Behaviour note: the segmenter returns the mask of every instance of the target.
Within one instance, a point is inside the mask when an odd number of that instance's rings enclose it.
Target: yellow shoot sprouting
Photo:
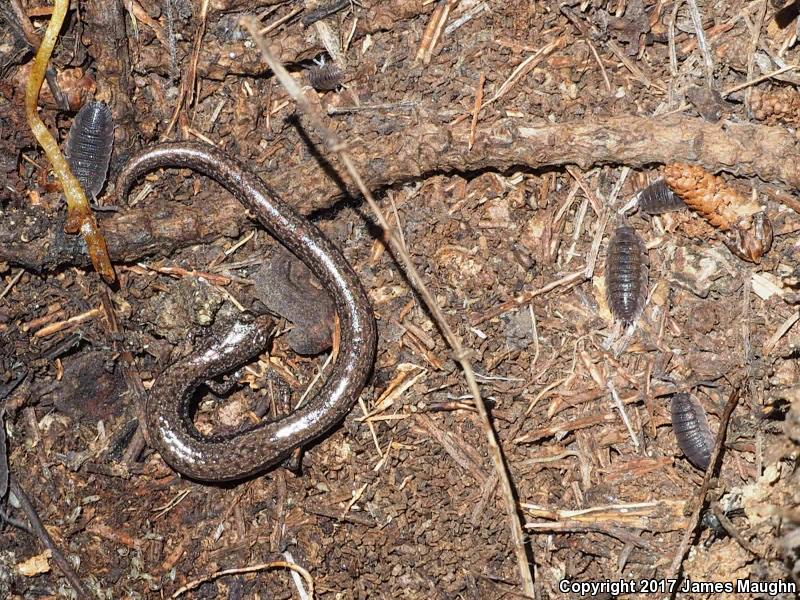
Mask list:
[[[65,229],[68,233],[80,232],[85,239],[91,260],[98,273],[109,283],[115,281],[115,275],[104,237],[100,231],[81,184],[73,174],[56,141],[38,115],[37,108],[39,92],[45,76],[46,69],[69,5],[69,0],[55,0],[53,13],[48,27],[35,58],[27,85],[25,107],[28,121],[34,135],[50,161],[54,172],[61,182],[67,203],[68,213]]]

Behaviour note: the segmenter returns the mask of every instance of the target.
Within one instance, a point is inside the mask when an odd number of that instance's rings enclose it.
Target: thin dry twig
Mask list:
[[[562,45],[564,40],[558,38],[537,50],[516,67],[509,76],[500,86],[493,96],[488,100],[484,102],[480,108],[480,112],[501,98],[523,77],[536,67],[540,61]],[[470,117],[470,113],[464,113],[455,118],[450,124],[451,127]]]
[[[461,15],[448,24],[445,30],[445,34],[449,35],[467,23],[485,10],[489,10],[486,2],[479,2],[476,4],[473,2],[471,7],[461,11]],[[460,8],[470,4],[470,2],[465,2]]]
[[[756,550],[743,536],[726,515],[724,510],[718,502],[713,502],[711,505],[711,510],[727,533],[743,548],[755,556],[763,558],[763,555]]]
[[[547,56],[560,45],[560,41],[556,40],[546,45],[527,58],[515,68],[493,96],[481,107],[484,108],[503,97],[517,82],[534,68],[543,58]]]
[[[603,211],[603,203],[597,196],[586,181],[578,169],[572,165],[567,165],[566,170],[575,180],[577,184],[584,193],[589,201],[596,215],[601,215]]]
[[[591,51],[598,65],[606,87],[609,94],[612,90],[610,81],[602,61],[593,43],[592,44],[590,33],[585,25],[581,22],[576,13],[572,11],[569,7],[562,5],[560,8],[561,11],[580,32]]]
[[[26,269],[20,269],[12,278],[10,282],[6,286],[0,293],[0,300],[9,293],[9,292],[19,280]]]
[[[612,397],[613,402],[620,414],[636,451],[639,452],[639,441],[635,431],[634,430],[631,421],[615,387],[612,380],[610,378],[607,383],[607,387]]]
[[[27,42],[33,50],[37,50],[41,42],[41,38],[36,33],[26,11],[23,7],[19,0],[9,0],[9,4]],[[54,67],[49,67],[46,72],[45,77],[55,100],[62,109],[69,110],[69,103],[64,93],[59,87]]]
[[[485,484],[487,477],[483,472],[481,456],[472,446],[452,434],[437,427],[432,418],[425,414],[417,413],[416,420],[423,430],[439,443],[452,459],[475,479],[480,488]]]
[[[772,78],[783,73],[800,68],[800,65],[790,64],[753,79],[748,78],[748,80],[740,84],[731,87],[723,91],[721,94],[723,98],[739,90],[753,86],[761,82]]]
[[[442,0],[435,8],[429,20],[420,42],[418,50],[415,57],[415,62],[423,62],[423,64],[428,64],[431,57],[433,48],[441,32],[444,23],[450,10],[449,2]]]
[[[230,284],[232,280],[230,277],[224,276],[202,271],[198,271],[194,269],[188,269],[177,266],[166,266],[150,265],[146,263],[140,262],[136,265],[147,270],[170,276],[175,278],[192,277],[202,278],[213,284],[225,286]]]
[[[158,21],[150,16],[138,2],[131,2],[125,1],[126,9],[130,14],[134,23],[140,21],[149,27],[165,50],[170,51],[172,44],[165,31]]]
[[[305,27],[309,27],[311,25],[336,13],[353,4],[352,0],[335,0],[334,2],[321,5],[315,9],[308,12],[301,18],[301,22]]]
[[[471,326],[477,326],[484,322],[520,306],[528,303],[535,297],[553,290],[564,285],[567,288],[578,283],[586,280],[585,269],[583,269],[564,276],[539,288],[524,293],[495,307],[490,310],[475,314],[470,321]]]
[[[747,80],[752,80],[755,66],[755,57],[758,46],[760,34],[766,13],[768,0],[763,0],[763,5],[758,15],[748,51],[747,66]],[[751,114],[751,107],[750,103],[752,88],[748,88],[745,94],[745,108],[747,114]]]
[[[652,77],[648,74],[628,57],[623,49],[611,39],[610,39],[606,42],[606,46],[628,70],[644,84],[648,88],[653,87],[663,93],[667,91],[667,89],[662,82],[654,81]]]
[[[251,35],[261,51],[263,57],[300,110],[309,120],[317,134],[321,136],[330,150],[336,152],[377,218],[394,253],[399,258],[410,281],[423,300],[436,321],[453,352],[454,357],[461,365],[471,394],[480,415],[492,459],[500,482],[507,513],[507,518],[516,555],[524,592],[531,597],[536,596],[516,502],[500,448],[484,402],[479,390],[469,358],[469,354],[463,347],[460,339],[449,325],[445,316],[416,269],[409,255],[398,238],[357,170],[345,146],[323,122],[319,114],[311,106],[296,83],[270,50],[265,39],[257,34],[257,23],[253,17],[244,17],[241,22]]]
[[[167,139],[179,118],[183,107],[191,105],[194,98],[194,92],[197,79],[197,66],[204,36],[206,27],[209,0],[202,0],[200,11],[198,17],[199,22],[195,33],[192,53],[188,71],[183,79],[181,83],[181,89],[172,118],[162,137],[162,141]]]
[[[644,502],[611,504],[595,506],[575,510],[559,509],[550,509],[543,506],[529,503],[520,504],[528,513],[537,518],[544,518],[557,521],[572,519],[590,518],[596,520],[605,519],[609,520],[618,519],[620,514],[624,516],[646,514],[650,514],[663,505],[666,501],[648,501]]]
[[[9,5],[12,10],[23,33],[27,42],[32,48],[37,49],[41,41],[40,36],[36,33],[25,9],[19,0],[9,0]]]
[[[265,35],[270,32],[276,29],[289,20],[305,9],[301,6],[298,6],[287,14],[266,26],[258,32],[262,35]]]
[[[792,327],[800,318],[800,312],[794,311],[788,316],[772,336],[765,343],[763,349],[764,356],[768,356],[772,352],[779,341]]]
[[[38,330],[34,335],[34,337],[39,338],[47,337],[63,330],[88,321],[102,315],[102,309],[98,307],[62,321],[57,322]]]
[[[77,593],[79,598],[91,598],[66,558],[55,543],[40,518],[34,506],[23,489],[12,475],[9,479],[9,488],[19,502],[21,508],[30,522],[31,528],[45,547],[51,551],[52,557],[56,564],[63,573]]]
[[[678,68],[675,35],[675,26],[678,11],[682,3],[682,0],[677,0],[673,6],[668,22],[668,43],[670,59],[670,73],[673,80],[677,78],[678,74]]]
[[[295,563],[281,560],[267,563],[262,563],[246,567],[228,569],[217,571],[202,578],[199,578],[183,586],[173,593],[171,598],[175,599],[207,582],[223,576],[234,574],[247,573],[278,568],[286,568],[298,573],[302,576],[308,585],[309,590],[308,592],[309,598],[314,598],[314,584],[313,579],[308,571]]]
[[[704,63],[706,70],[706,85],[710,88],[713,82],[714,63],[710,48],[706,38],[702,23],[702,18],[697,5],[696,0],[686,0],[689,7],[691,17],[696,33],[698,44],[704,59]]]
[[[458,4],[459,0],[448,0],[443,3],[443,8],[436,21],[429,43],[425,49],[422,58],[423,64],[427,65],[429,64],[438,41],[447,23],[450,12],[455,5]]]
[[[485,73],[481,71],[477,88],[473,112],[468,146],[468,150],[471,150],[475,142],[478,119],[482,107],[484,91],[485,78]]]
[[[702,486],[696,498],[689,524],[679,547],[672,562],[667,579],[676,579],[680,571],[684,557],[688,551],[690,544],[700,520],[702,511],[710,484],[716,469],[726,435],[729,421],[732,413],[738,403],[742,382],[738,382],[735,386],[730,396],[720,420],[720,424],[710,461],[705,473]]]

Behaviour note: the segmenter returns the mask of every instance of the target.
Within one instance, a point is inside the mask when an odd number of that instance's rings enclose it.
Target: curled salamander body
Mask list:
[[[345,417],[357,399],[371,371],[375,356],[376,328],[370,304],[358,277],[341,253],[317,227],[271,194],[258,176],[215,148],[200,143],[179,142],[163,144],[143,151],[130,159],[117,180],[118,195],[126,195],[134,181],[151,170],[168,167],[189,168],[213,178],[233,194],[254,214],[269,233],[308,266],[332,297],[339,320],[341,332],[338,354],[330,375],[317,394],[296,411],[279,420],[261,423],[247,430],[224,436],[205,436],[197,430],[192,420],[192,394],[201,383],[233,369],[262,352],[268,341],[269,320],[264,318],[241,322],[206,349],[167,369],[157,380],[150,392],[146,405],[147,427],[151,441],[163,458],[176,470],[193,479],[214,482],[237,480],[257,473],[277,464],[295,448],[321,436]]]

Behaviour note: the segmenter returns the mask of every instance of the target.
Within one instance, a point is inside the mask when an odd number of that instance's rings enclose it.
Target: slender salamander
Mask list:
[[[255,357],[267,347],[270,318],[261,316],[249,322],[241,321],[210,347],[168,368],[158,379],[150,391],[146,405],[146,424],[151,442],[167,463],[189,478],[210,482],[230,481],[248,477],[277,464],[295,448],[319,437],[343,419],[357,399],[371,371],[375,359],[376,327],[369,301],[357,275],[337,248],[317,227],[271,193],[259,177],[212,146],[190,142],[163,143],[132,156],[118,177],[116,189],[121,201],[135,181],[147,172],[166,167],[189,168],[216,180],[254,214],[269,233],[308,266],[332,296],[340,324],[341,334],[338,355],[330,375],[315,397],[291,414],[276,421],[266,422],[230,435],[205,436],[197,430],[192,420],[191,400],[194,392],[204,381],[218,376]]]

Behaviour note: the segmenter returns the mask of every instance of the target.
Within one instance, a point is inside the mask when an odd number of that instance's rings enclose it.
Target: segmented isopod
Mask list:
[[[343,80],[343,72],[333,62],[314,65],[309,69],[308,74],[309,82],[314,89],[322,91],[327,91],[334,90],[342,84]]]
[[[705,470],[709,465],[716,437],[712,433],[705,411],[699,401],[687,393],[677,393],[672,397],[671,406],[671,416],[673,429],[678,445],[692,464],[701,469]]]
[[[662,178],[652,183],[640,192],[638,202],[640,209],[644,212],[651,215],[663,214],[663,213],[687,209],[686,203],[668,187],[664,179]]]
[[[647,293],[648,277],[648,257],[643,241],[632,227],[623,223],[615,230],[608,247],[605,272],[607,301],[613,316],[627,326],[631,324],[641,313]]]
[[[101,190],[105,182],[113,145],[114,129],[113,119],[111,111],[107,105],[101,102],[89,102],[83,106],[76,116],[69,132],[66,151],[67,158],[73,173],[81,183],[89,199],[95,198]]]

